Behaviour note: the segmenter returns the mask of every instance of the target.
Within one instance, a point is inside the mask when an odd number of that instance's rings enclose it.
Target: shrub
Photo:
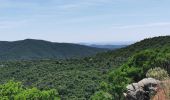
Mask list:
[[[146,77],[149,77],[154,78],[158,80],[165,80],[169,78],[168,72],[166,70],[159,68],[161,67],[155,67],[157,68],[152,68],[149,70],[148,71],[146,74]]]
[[[99,91],[95,93],[91,98],[91,100],[112,100],[112,95],[106,92],[102,91]]]
[[[8,83],[0,85],[0,100],[60,100],[60,99],[57,92],[56,91],[52,89],[53,90],[41,91],[36,88],[28,89],[23,87],[20,82],[9,81]]]

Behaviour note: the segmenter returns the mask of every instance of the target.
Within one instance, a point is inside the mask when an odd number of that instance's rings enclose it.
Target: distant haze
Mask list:
[[[77,44],[90,45],[129,45],[135,43],[137,41],[118,41],[114,42],[83,42],[85,43],[81,42]]]

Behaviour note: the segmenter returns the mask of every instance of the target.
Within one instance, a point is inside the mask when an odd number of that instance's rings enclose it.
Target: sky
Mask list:
[[[138,41],[146,38],[158,36],[170,35],[170,0],[0,0],[0,41],[10,41],[21,40],[29,38],[34,39],[40,39],[47,40],[55,42],[70,42],[75,43],[84,42],[88,43],[93,42],[115,42]]]

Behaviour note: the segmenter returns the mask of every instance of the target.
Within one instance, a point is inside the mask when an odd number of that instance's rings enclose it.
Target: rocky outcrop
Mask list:
[[[159,89],[160,85],[160,81],[153,78],[146,78],[142,80],[137,83],[133,83],[128,85],[126,88],[126,93],[125,91],[124,95],[126,99],[127,100],[150,100],[151,96],[152,95],[156,94],[158,89]]]

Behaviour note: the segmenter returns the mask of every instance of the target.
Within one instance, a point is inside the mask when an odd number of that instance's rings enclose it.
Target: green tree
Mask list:
[[[20,82],[9,81],[8,83],[0,85],[0,100],[60,100],[60,99],[57,92],[55,91],[57,90],[50,89],[52,90],[41,91],[36,88],[30,88],[32,89],[24,88]]]
[[[102,91],[99,91],[95,93],[91,98],[91,100],[112,100],[112,95],[106,92]]]

